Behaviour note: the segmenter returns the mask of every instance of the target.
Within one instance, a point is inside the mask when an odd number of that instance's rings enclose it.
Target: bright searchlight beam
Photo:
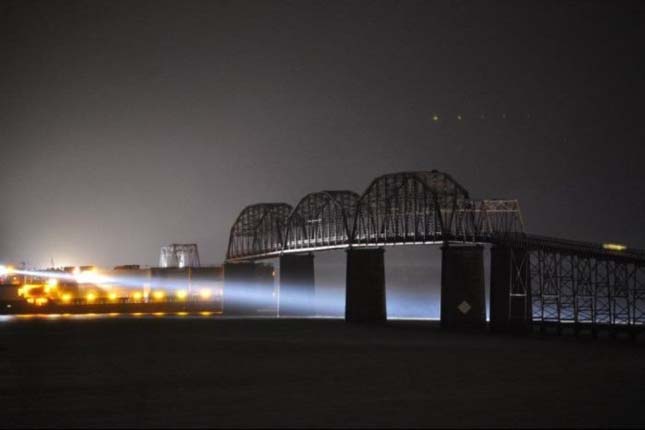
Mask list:
[[[0,265],[0,276],[5,276],[7,275],[15,272],[14,268],[10,266]]]

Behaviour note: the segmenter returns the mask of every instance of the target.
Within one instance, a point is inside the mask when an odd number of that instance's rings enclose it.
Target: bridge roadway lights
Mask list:
[[[280,280],[279,303],[279,316],[315,316],[314,300],[315,290],[314,267],[314,258],[313,254],[300,255],[294,254],[280,256]]]
[[[274,287],[273,270],[271,265],[252,262],[238,262],[234,263],[224,263],[223,312],[225,316],[245,316],[265,314],[274,307],[273,298]]]
[[[347,249],[346,279],[346,301],[345,318],[346,322],[367,323],[384,323],[387,317],[386,310],[384,257],[384,249]]]
[[[486,323],[485,318],[485,285],[483,255],[483,247],[478,245],[472,246],[446,245],[442,246],[441,297],[441,326],[445,328],[484,328]]]
[[[492,331],[504,331],[523,332],[529,329],[530,318],[528,314],[529,310],[530,298],[529,294],[521,295],[522,291],[529,292],[529,266],[527,260],[527,251],[520,248],[514,248],[506,246],[492,246],[491,251],[490,294],[490,327]]]

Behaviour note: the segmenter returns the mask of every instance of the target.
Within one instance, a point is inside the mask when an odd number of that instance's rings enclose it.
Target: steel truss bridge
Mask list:
[[[565,323],[638,326],[645,323],[645,251],[534,235],[526,233],[518,200],[472,199],[467,190],[446,173],[432,171],[387,174],[374,179],[362,195],[349,191],[325,191],[308,194],[294,207],[285,203],[259,203],[244,208],[231,228],[227,256],[229,262],[254,260],[333,249],[381,248],[386,246],[438,244],[487,244],[507,250],[510,275],[504,306],[508,308],[508,319],[541,323]]]

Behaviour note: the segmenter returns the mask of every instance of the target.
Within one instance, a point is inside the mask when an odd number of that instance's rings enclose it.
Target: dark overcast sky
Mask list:
[[[263,2],[2,1],[0,8],[0,174],[3,201],[0,217],[0,260],[43,266],[53,257],[57,264],[156,264],[160,245],[173,242],[198,242],[203,261],[215,263],[223,259],[231,223],[244,205],[261,201],[285,201],[294,205],[306,193],[323,189],[352,189],[362,193],[374,176],[393,171],[438,169],[450,173],[476,197],[518,197],[530,232],[596,241],[615,241],[645,248],[645,87],[643,7],[637,2],[371,2]]]

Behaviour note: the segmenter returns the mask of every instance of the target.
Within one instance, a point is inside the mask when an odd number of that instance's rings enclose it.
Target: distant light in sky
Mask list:
[[[457,119],[461,121],[463,119],[462,115],[457,115]]]
[[[438,115],[433,115],[433,118],[432,116],[433,121],[438,121],[439,119]]]

